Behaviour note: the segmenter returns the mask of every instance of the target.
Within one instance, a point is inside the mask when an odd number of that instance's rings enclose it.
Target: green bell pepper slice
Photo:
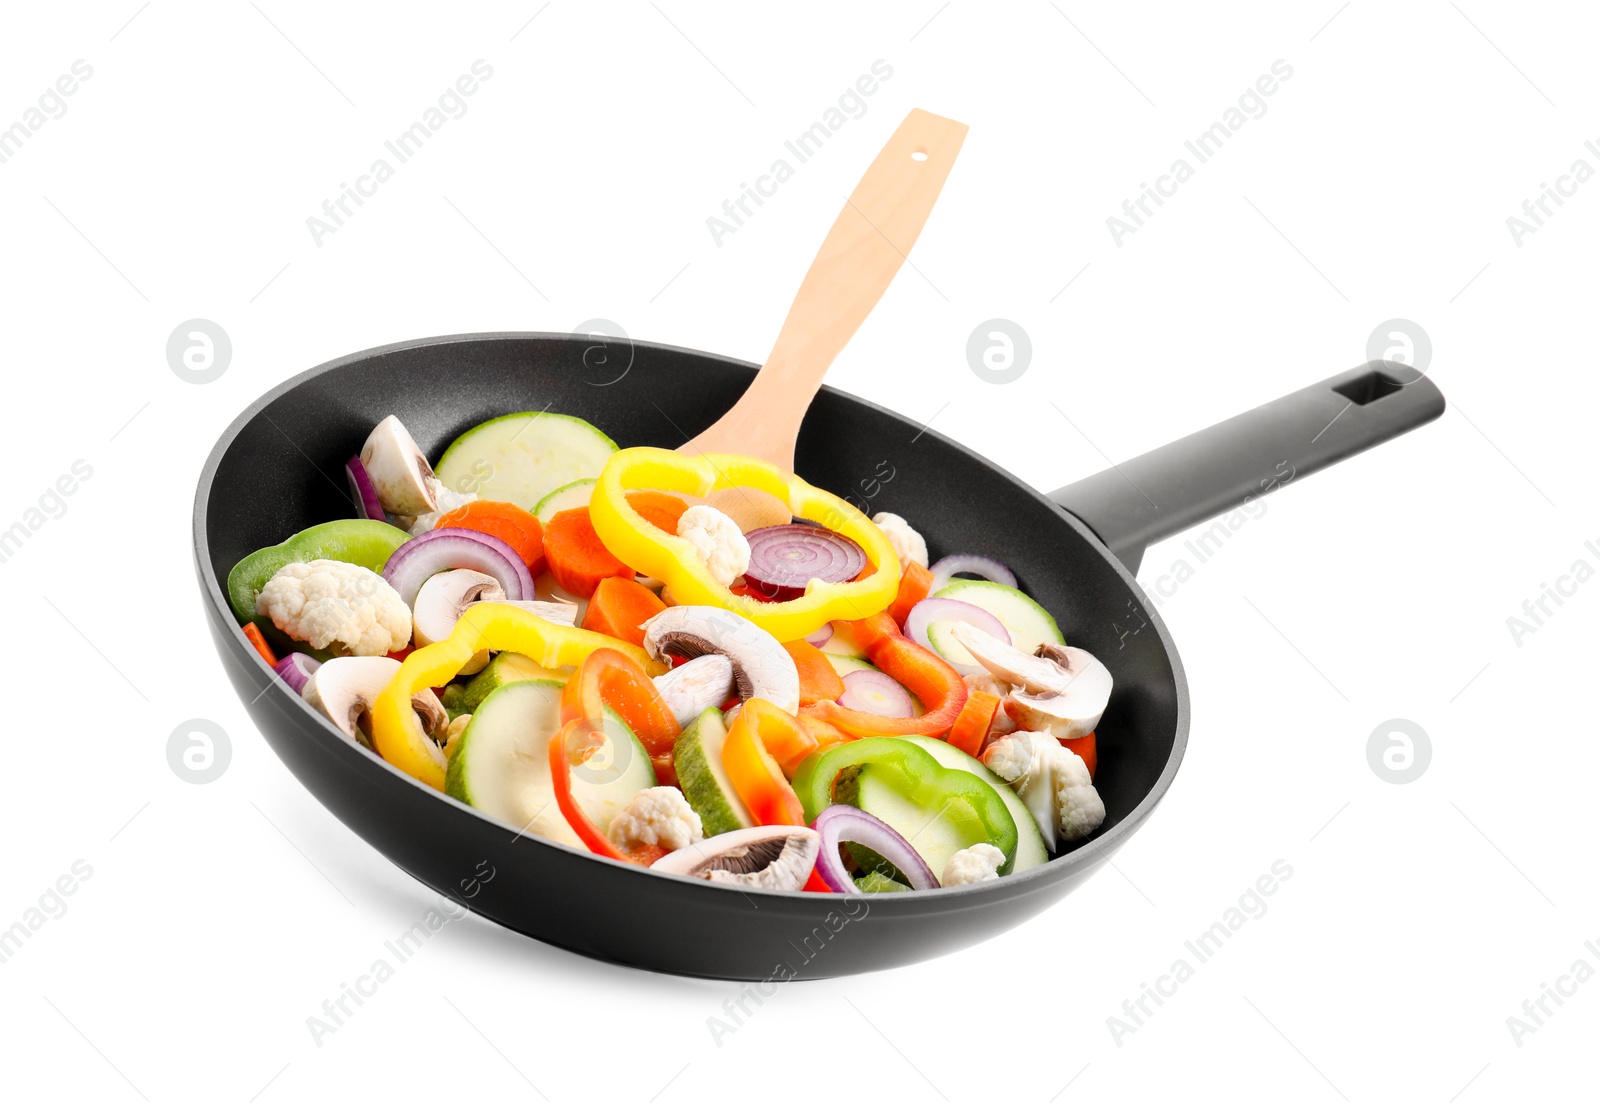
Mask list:
[[[262,588],[286,564],[323,559],[336,560],[356,564],[380,573],[392,553],[410,537],[408,533],[384,522],[364,519],[347,519],[316,525],[297,533],[282,543],[257,550],[239,561],[228,574],[226,588],[230,605],[241,624],[257,619],[256,601]]]
[[[989,783],[967,771],[943,766],[925,750],[898,737],[871,737],[840,744],[807,757],[799,766],[791,783],[801,801],[806,821],[813,822],[822,810],[847,798],[859,776],[866,773],[933,817],[946,817],[975,826],[975,834],[987,835],[987,839],[972,839],[972,843],[989,842],[1007,856],[999,874],[1011,873],[1019,840],[1016,824],[1003,799]]]

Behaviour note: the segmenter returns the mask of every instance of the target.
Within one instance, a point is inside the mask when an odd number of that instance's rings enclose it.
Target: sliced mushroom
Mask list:
[[[959,622],[952,625],[951,632],[956,641],[966,648],[975,660],[998,679],[1013,686],[1035,693],[1049,692],[1060,682],[1060,667],[1049,658],[1029,654],[977,627]]]
[[[434,511],[437,505],[434,472],[417,444],[396,416],[390,415],[382,420],[372,431],[363,446],[360,456],[385,511],[395,515],[418,515]]]
[[[1014,687],[1005,698],[1005,714],[1022,730],[1047,733],[1061,739],[1078,739],[1092,732],[1104,713],[1114,683],[1108,669],[1086,650],[1049,643],[1041,644],[1032,656],[971,625],[956,624],[951,633],[986,670]]]
[[[673,655],[691,659],[710,654],[724,654],[732,664],[734,682],[741,701],[761,697],[791,714],[799,710],[799,677],[793,658],[773,636],[732,611],[710,606],[672,606],[645,622],[644,648],[654,659],[666,663]]]
[[[533,597],[539,601],[553,605],[563,605],[572,607],[574,623],[581,623],[586,613],[588,601],[561,588],[549,573],[545,572],[535,579],[535,591]]]
[[[812,871],[820,844],[820,835],[811,829],[798,826],[771,825],[737,830],[695,842],[656,861],[651,869],[738,887],[783,890],[799,890]]]
[[[492,599],[484,598],[485,601],[498,601],[524,610],[551,622],[568,626],[576,625],[578,618],[579,607],[569,603],[556,601],[524,600],[509,601],[504,599]]]
[[[423,583],[413,603],[414,642],[419,647],[447,638],[469,605],[479,601],[503,601],[506,596],[499,582],[488,574],[464,568],[438,572]]]
[[[719,707],[736,692],[732,662],[726,655],[707,654],[685,663],[653,679],[656,689],[681,726],[687,728],[706,709]]]
[[[383,656],[358,657],[350,656],[330,659],[315,670],[302,689],[303,699],[326,716],[348,738],[371,749],[370,728],[372,703],[401,666],[400,662]],[[444,740],[449,723],[447,712],[431,689],[412,694],[412,705],[423,728],[434,743]]]
[[[1113,686],[1113,679],[1108,669],[1090,653],[1082,649],[1045,643],[1039,647],[1040,658],[1047,658],[1062,673],[1054,685],[1038,693],[1027,689],[1014,690],[1005,700],[1005,711],[1020,728],[1038,732],[1046,732],[1060,739],[1079,739],[1094,731],[1106,709]]]

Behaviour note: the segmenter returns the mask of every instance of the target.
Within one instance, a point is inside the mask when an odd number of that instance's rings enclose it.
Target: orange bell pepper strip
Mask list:
[[[758,825],[805,825],[804,812],[799,799],[774,756],[766,747],[763,738],[770,731],[776,741],[791,738],[786,725],[801,731],[797,722],[781,709],[762,699],[750,699],[744,703],[728,732],[723,749],[723,765],[736,793]]]
[[[885,610],[896,596],[901,573],[899,559],[882,530],[852,505],[770,464],[747,456],[720,453],[691,456],[656,448],[637,447],[620,450],[608,459],[593,490],[588,515],[600,542],[611,555],[638,572],[663,581],[676,602],[688,605],[711,605],[737,612],[782,642],[803,638],[831,620],[862,618]],[[776,496],[798,517],[820,523],[861,546],[869,568],[865,577],[839,583],[812,579],[802,597],[780,602],[761,602],[718,583],[690,541],[653,526],[626,497],[629,490],[656,489],[694,496],[734,487],[748,487]]]
[[[800,762],[820,747],[819,733],[804,724],[801,720],[763,699],[751,699],[742,705],[734,723],[738,725],[748,711],[749,719],[746,723],[754,727],[754,733],[761,745],[778,765],[785,778],[792,778]]]
[[[820,701],[804,707],[803,711],[854,737],[922,735],[940,737],[953,727],[968,699],[968,690],[959,673],[941,658],[902,635],[886,612],[851,623],[857,641],[873,664],[907,688],[921,701],[927,711],[919,718],[888,718],[844,707],[832,701]]]
[[[662,784],[675,784],[676,776],[672,766],[672,750],[681,730],[673,713],[666,705],[648,674],[639,663],[611,646],[593,650],[561,691],[561,719],[564,727],[582,720],[582,739],[598,747],[604,731],[604,710],[609,704],[645,746]],[[569,740],[569,756],[583,748],[576,736]],[[584,755],[592,754],[592,747]]]
[[[598,648],[614,648],[645,666],[646,673],[666,671],[665,666],[651,661],[642,648],[625,645],[607,636],[551,622],[525,610],[504,603],[480,602],[469,605],[448,637],[411,652],[374,702],[372,713],[372,744],[383,760],[436,789],[444,790],[446,767],[442,750],[424,733],[411,704],[411,695],[420,690],[449,683],[474,656],[484,650],[517,652],[544,667],[576,666]]]
[[[979,756],[987,740],[990,727],[1002,703],[1000,697],[984,691],[971,691],[966,702],[951,729],[947,742],[975,758]]]

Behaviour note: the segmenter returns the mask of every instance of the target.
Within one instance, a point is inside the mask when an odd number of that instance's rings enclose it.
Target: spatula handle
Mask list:
[[[756,456],[791,471],[800,422],[831,364],[875,306],[906,259],[936,201],[967,133],[967,125],[914,108],[881,150],[848,199],[805,276],[770,355],[750,388],[729,412],[682,449],[692,452],[736,452]]]

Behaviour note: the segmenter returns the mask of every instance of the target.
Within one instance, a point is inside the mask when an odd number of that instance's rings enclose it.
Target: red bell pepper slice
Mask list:
[[[874,665],[902,684],[923,703],[927,712],[916,718],[889,718],[847,708],[826,700],[804,707],[803,713],[827,722],[851,737],[926,735],[938,737],[948,732],[959,716],[969,693],[959,673],[941,658],[903,635],[887,612],[850,623],[857,641]]]
[[[550,772],[559,809],[576,834],[593,853],[646,866],[667,852],[654,845],[625,852],[600,831],[577,803],[572,791],[571,766],[585,762],[603,744],[605,709],[608,704],[639,737],[664,784],[675,783],[671,757],[673,744],[681,729],[642,665],[616,649],[600,648],[590,653],[563,689],[560,708],[561,730],[551,739],[548,750]]]
[[[639,663],[614,648],[599,648],[589,654],[562,691],[561,720],[564,725],[580,719],[586,722],[588,738],[596,740],[604,725],[604,707],[610,705],[643,743],[662,784],[676,784],[676,777],[672,761],[673,746],[681,730],[673,714],[661,698],[653,682]]]
[[[575,759],[580,765],[601,746],[601,740],[584,717],[567,722],[551,739],[548,748],[549,766],[558,807],[569,824],[585,845],[595,854],[647,867],[665,854],[667,850],[657,845],[649,845],[626,851],[619,847],[596,826],[578,804],[572,790],[572,768]]]

